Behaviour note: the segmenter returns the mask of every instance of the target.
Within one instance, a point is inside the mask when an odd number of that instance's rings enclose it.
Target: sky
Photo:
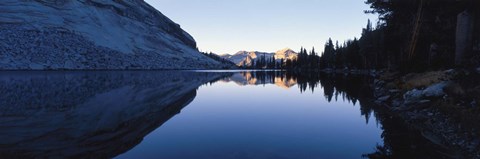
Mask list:
[[[369,9],[368,5],[364,4],[364,0],[144,0],[157,9],[176,23],[180,24],[182,28],[193,36],[197,42],[198,47],[201,51],[212,52],[219,54],[233,54],[241,50],[273,52],[286,48],[290,48],[296,51],[303,47],[310,48],[314,47],[318,50],[322,50],[325,43],[330,37],[335,41],[337,40],[341,42],[348,39],[361,36],[362,28],[366,26],[368,18],[375,22],[378,16],[365,14],[363,11]]]

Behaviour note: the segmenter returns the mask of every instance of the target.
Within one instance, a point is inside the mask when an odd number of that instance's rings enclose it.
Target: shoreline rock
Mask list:
[[[388,73],[382,75],[377,78],[374,83],[375,91],[374,93],[376,98],[375,102],[388,108],[392,114],[401,118],[408,124],[422,132],[425,138],[432,142],[452,150],[462,157],[475,158],[480,158],[480,137],[470,128],[464,126],[441,108],[448,107],[458,94],[464,94],[465,92],[455,80],[470,77],[457,77],[458,74],[461,74],[462,70],[449,70],[440,72],[432,72],[421,74],[401,76],[395,73],[389,75]],[[461,105],[461,102],[457,101],[457,105]]]

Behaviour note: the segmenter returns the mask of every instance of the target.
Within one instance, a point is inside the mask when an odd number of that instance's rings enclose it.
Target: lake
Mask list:
[[[0,158],[112,158],[127,159],[131,158],[200,159],[220,158],[225,159],[244,159],[253,158],[272,159],[331,158],[339,159],[360,158],[435,158],[440,150],[424,139],[418,132],[406,126],[373,103],[372,78],[368,76],[313,73],[298,73],[279,71],[121,71],[74,72],[0,72]]]

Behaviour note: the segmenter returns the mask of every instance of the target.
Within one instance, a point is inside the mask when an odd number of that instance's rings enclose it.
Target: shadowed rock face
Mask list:
[[[196,49],[196,41],[178,25],[142,0],[37,0],[33,1],[17,0],[1,0],[0,5],[0,69],[33,69],[37,70],[46,69],[176,69],[209,68],[221,68],[220,63],[200,54]]]
[[[143,137],[160,126],[192,101],[196,95],[196,89],[203,84],[223,77],[226,74],[218,73],[169,72],[36,72],[32,73],[9,72],[1,73],[0,80],[0,128],[0,156],[10,158],[112,158],[132,148],[142,141]]]

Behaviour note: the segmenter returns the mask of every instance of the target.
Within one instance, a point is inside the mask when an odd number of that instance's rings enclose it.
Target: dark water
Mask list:
[[[432,144],[423,139],[419,133],[405,126],[371,102],[373,98],[371,85],[372,79],[367,76],[328,75],[315,73],[258,72],[180,71],[140,71],[136,72],[0,72],[0,158],[144,158],[187,159],[232,158],[236,159],[261,158],[267,159],[334,158],[443,158]]]

